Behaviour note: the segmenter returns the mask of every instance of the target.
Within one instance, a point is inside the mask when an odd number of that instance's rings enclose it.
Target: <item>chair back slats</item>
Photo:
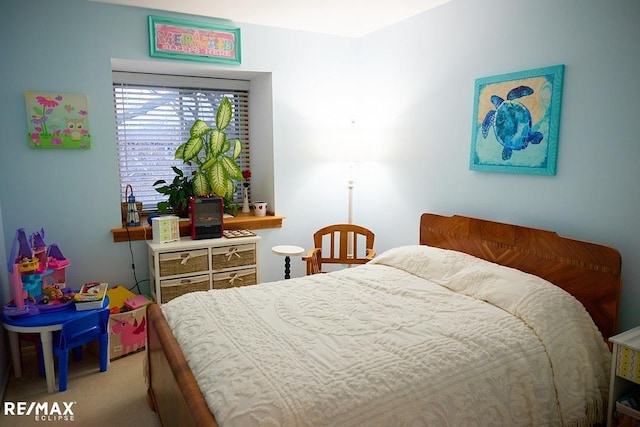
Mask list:
[[[69,350],[81,350],[83,345],[92,341],[98,340],[100,343],[100,371],[103,372],[107,370],[108,354],[108,324],[110,311],[108,307],[97,310],[87,311],[86,315],[81,316],[69,321],[65,322],[53,342],[54,346],[53,351],[58,356],[59,374],[59,390],[64,391],[67,387],[68,361],[68,354]],[[80,355],[81,351],[76,354]]]
[[[375,235],[372,231],[364,227],[354,224],[334,224],[322,228],[314,233],[313,237],[314,243],[314,249],[302,259],[307,261],[307,274],[315,274],[322,271],[322,264],[363,264],[372,259],[375,254],[373,247],[374,243]],[[360,250],[361,246],[364,245],[364,250]]]
[[[108,333],[108,322],[109,312],[108,308],[103,308],[105,309],[89,311],[87,315],[76,318],[63,324],[60,334],[59,348],[71,348],[77,343],[85,343],[99,338],[101,334]]]

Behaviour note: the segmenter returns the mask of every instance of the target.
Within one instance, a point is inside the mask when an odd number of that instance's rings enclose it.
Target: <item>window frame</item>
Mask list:
[[[249,93],[251,84],[249,80],[225,78],[186,76],[182,75],[121,71],[114,70],[112,74],[114,111],[116,122],[116,138],[118,146],[118,163],[120,191],[124,200],[126,186],[132,181],[139,184],[144,181],[138,179],[132,180],[123,175],[127,173],[126,166],[124,172],[122,168],[122,151],[126,142],[121,141],[118,109],[116,97],[116,88],[123,85],[134,86],[144,86],[158,90],[178,88],[182,90],[208,90],[217,92],[216,97],[225,96],[224,93],[230,92],[237,96],[242,96],[242,106],[234,104],[234,117],[239,112],[238,116],[233,118],[240,122],[237,126],[237,133],[232,132],[231,138],[239,137],[243,146],[243,152],[241,157],[240,166],[242,170],[250,169],[250,133],[249,113],[250,97]],[[156,210],[157,201],[166,200],[166,196],[156,193],[152,186],[150,191],[145,184],[144,191],[132,184],[135,193],[144,195],[135,200],[143,202],[143,210],[147,212]],[[179,144],[186,141],[189,129],[194,120],[189,121],[183,120],[180,125],[184,135],[171,151],[172,156]],[[154,182],[158,179],[163,179],[170,183],[175,175],[170,167],[166,167],[166,174],[162,177],[155,175],[145,181],[149,183]],[[237,185],[234,195],[234,202],[240,203],[243,196],[243,185]],[[191,171],[179,160],[174,159],[173,164],[187,173]],[[209,126],[214,127],[215,123],[215,116],[205,120]],[[147,194],[151,193],[153,197],[149,200]],[[217,104],[212,106],[217,110]]]

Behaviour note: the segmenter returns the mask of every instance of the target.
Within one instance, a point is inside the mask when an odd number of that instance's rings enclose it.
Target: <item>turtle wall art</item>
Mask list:
[[[471,144],[470,169],[480,171],[548,175],[556,175],[558,139],[564,65],[548,67],[476,79]]]

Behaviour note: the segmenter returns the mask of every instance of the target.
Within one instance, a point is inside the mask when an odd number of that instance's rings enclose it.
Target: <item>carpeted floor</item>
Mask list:
[[[23,348],[23,374],[21,378],[15,378],[12,371],[3,402],[3,410],[0,414],[0,425],[10,425],[15,427],[40,425],[55,426],[120,426],[153,427],[160,426],[160,422],[155,412],[150,409],[147,403],[146,385],[143,373],[144,350],[111,362],[106,372],[99,372],[99,359],[94,353],[85,349],[82,360],[77,362],[70,357],[68,384],[68,389],[63,392],[48,393],[45,378],[38,375],[35,353],[30,347]],[[40,403],[48,402],[50,408],[58,406],[64,418],[65,404],[70,405],[73,413],[73,420],[55,420],[55,415],[48,419],[36,419],[34,415],[4,415],[5,402],[26,402],[27,407],[31,402]]]

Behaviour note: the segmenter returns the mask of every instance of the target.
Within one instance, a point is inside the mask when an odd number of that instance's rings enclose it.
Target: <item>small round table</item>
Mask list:
[[[272,252],[277,255],[284,256],[285,258],[285,274],[284,278],[289,280],[290,276],[290,257],[293,256],[301,255],[305,252],[304,248],[298,246],[288,245],[280,245],[272,247]]]
[[[48,312],[42,312],[39,314],[30,316],[12,317],[3,312],[2,319],[5,328],[8,332],[11,354],[15,377],[18,378],[22,376],[22,366],[18,333],[39,333],[42,346],[42,352],[48,393],[55,393],[55,383],[56,383],[52,340],[53,332],[61,330],[64,323],[68,321],[76,319],[85,315],[88,311],[80,311],[76,310],[75,304],[70,304],[66,309],[58,311]],[[108,306],[109,302],[108,295],[103,300],[103,307]]]

